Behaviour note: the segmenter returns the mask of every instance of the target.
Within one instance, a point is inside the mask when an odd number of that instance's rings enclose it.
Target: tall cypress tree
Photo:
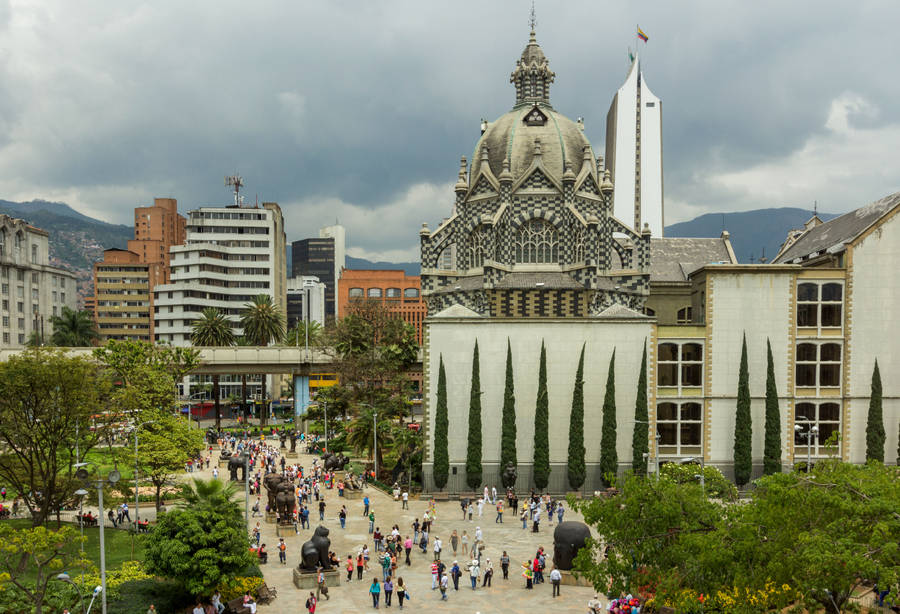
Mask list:
[[[550,473],[549,454],[549,413],[547,387],[546,354],[544,344],[542,340],[540,358],[539,375],[534,424],[534,439],[533,468],[534,482],[537,489],[542,490],[548,486]]]
[[[572,490],[579,490],[585,482],[586,475],[585,462],[584,431],[583,372],[585,345],[583,345],[576,373],[570,417],[569,430],[568,465],[567,469],[569,484]]]
[[[506,374],[504,398],[501,420],[500,470],[503,481],[503,487],[512,488],[515,484],[507,482],[504,470],[510,463],[513,467],[517,467],[516,437],[517,433],[516,424],[515,401],[511,348],[509,338],[506,362]]]
[[[871,382],[871,390],[866,432],[866,459],[884,462],[884,449],[886,437],[883,420],[882,399],[882,386],[878,364],[876,359]]]
[[[749,374],[747,352],[746,336],[744,332],[739,372],[734,438],[734,462],[735,482],[740,487],[749,482],[752,471],[752,431],[751,402],[749,386]]]
[[[482,479],[482,433],[480,373],[478,344],[477,339],[474,347],[468,425],[468,444],[466,462],[466,482],[471,489],[476,489],[480,486]]]
[[[616,447],[617,441],[617,436],[616,432],[617,426],[615,392],[615,347],[610,360],[604,401],[602,411],[602,422],[600,468],[603,483],[607,486],[612,485],[612,479],[618,474],[618,460]]]
[[[447,395],[445,370],[442,355],[440,355],[436,410],[435,415],[433,479],[437,488],[442,489],[446,486],[449,474],[448,429]]]
[[[649,452],[649,429],[647,387],[647,348],[645,339],[637,392],[635,408],[633,440],[632,445],[633,451],[632,468],[637,475],[646,475],[648,458],[644,455]]]
[[[767,368],[765,414],[764,468],[764,476],[782,472],[781,427],[781,421],[779,403],[774,371],[774,364],[770,341],[767,338]]]

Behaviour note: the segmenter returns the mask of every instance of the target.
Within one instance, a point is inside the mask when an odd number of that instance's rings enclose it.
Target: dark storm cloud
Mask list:
[[[53,198],[114,222],[129,222],[133,208],[159,196],[177,196],[183,209],[228,201],[221,177],[234,171],[245,175],[248,197],[281,202],[291,239],[315,234],[318,227],[338,218],[349,229],[356,252],[400,258],[415,257],[419,223],[434,224],[450,212],[459,154],[471,155],[481,118],[493,119],[510,108],[514,94],[507,78],[527,39],[528,2],[190,2],[153,2],[136,7],[118,2],[0,2],[0,168],[0,198]],[[555,108],[572,117],[583,116],[595,150],[602,153],[606,110],[627,69],[626,47],[633,45],[636,22],[651,38],[640,50],[647,84],[663,99],[666,208],[671,222],[708,211],[818,202],[824,210],[843,211],[898,189],[900,171],[882,158],[900,145],[896,79],[891,78],[899,47],[891,30],[900,10],[892,1],[852,4],[679,2],[607,3],[585,2],[538,2],[538,38],[557,76],[551,95]]]

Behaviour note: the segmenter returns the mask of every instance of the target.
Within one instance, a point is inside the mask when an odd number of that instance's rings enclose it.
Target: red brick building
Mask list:
[[[413,326],[416,331],[417,342],[421,345],[423,323],[427,313],[427,307],[421,297],[421,284],[419,276],[407,276],[403,270],[353,270],[343,269],[338,285],[338,295],[339,313],[343,314],[351,301],[361,299],[379,300],[400,316],[406,322]]]

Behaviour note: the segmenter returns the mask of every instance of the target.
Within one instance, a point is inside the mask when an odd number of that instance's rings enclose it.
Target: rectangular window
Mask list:
[[[39,274],[35,272],[33,272],[31,276],[32,285],[33,284],[38,284],[39,282]]]
[[[362,288],[350,288],[348,294],[349,298],[360,298],[364,296],[364,292]]]
[[[658,387],[698,387],[702,385],[702,373],[703,347],[700,343],[690,342],[677,343],[673,342],[659,343],[658,350]]]
[[[9,294],[9,284],[7,283],[3,283],[2,286],[2,294],[7,295]]]
[[[2,308],[4,311],[8,311],[9,309],[9,302],[7,299],[3,299],[2,302]]]
[[[701,453],[702,435],[702,407],[698,401],[680,402],[662,402],[657,405],[657,426],[660,437],[659,444],[659,451],[661,455],[688,455]]]
[[[36,303],[35,302],[32,306],[33,308],[32,313],[33,313],[37,314],[39,311],[39,305]]]
[[[687,306],[677,311],[676,324],[688,324],[692,323],[692,307]]]
[[[17,326],[19,330],[24,330],[25,326],[25,319],[23,318],[18,318],[17,321]]]
[[[840,433],[841,423],[841,413],[839,404],[834,402],[815,401],[798,403],[795,408],[794,446],[795,462],[805,459],[808,452],[810,456],[824,456],[835,455],[839,453],[840,443],[832,440],[832,445],[826,445],[832,438],[836,438],[835,433]]]
[[[8,332],[4,332],[2,336],[4,344],[9,344],[10,342],[10,335]]]
[[[20,313],[24,313],[24,302],[20,301],[18,301],[17,304],[17,312]]]
[[[840,387],[841,361],[842,346],[837,343],[807,343],[798,343],[796,353],[795,384],[799,387]]]
[[[797,285],[797,327],[841,328],[842,324],[843,284],[834,282],[804,282]]]
[[[3,327],[7,327],[8,328],[10,324],[10,320],[9,316],[3,316],[2,319],[2,323]]]

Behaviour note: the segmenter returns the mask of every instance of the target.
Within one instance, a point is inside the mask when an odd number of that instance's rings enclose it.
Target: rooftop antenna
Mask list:
[[[722,231],[725,231],[725,215],[726,214],[722,213]]]
[[[239,191],[240,193],[240,188],[244,186],[244,183],[242,177],[238,175],[233,175],[229,176],[225,176],[224,181],[226,187],[233,187],[234,191],[234,205],[239,207],[241,201]]]
[[[763,247],[762,250],[762,255],[759,260],[760,263],[765,264],[767,261],[767,259],[765,255],[765,247]]]
[[[536,21],[535,4],[534,0],[532,0],[532,4],[529,22],[531,32],[534,33],[535,31]]]
[[[817,200],[814,200],[814,215],[817,215]]]

